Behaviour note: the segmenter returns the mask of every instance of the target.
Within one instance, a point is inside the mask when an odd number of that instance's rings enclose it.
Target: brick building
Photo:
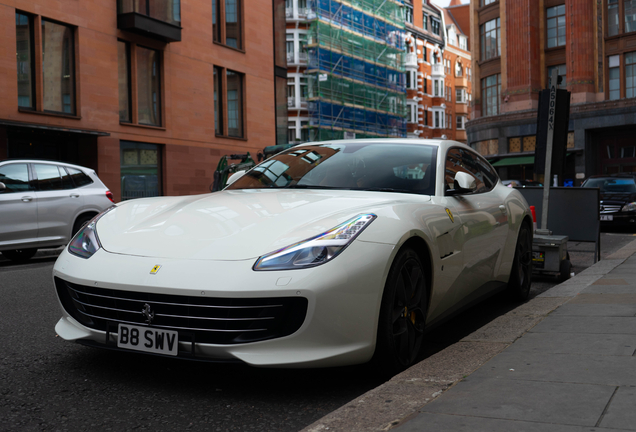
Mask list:
[[[565,175],[563,180],[578,185],[591,174],[636,171],[636,143],[634,139],[636,114],[636,47],[635,2],[627,0],[471,0],[470,12],[473,70],[473,114],[467,126],[469,143],[494,163],[503,179],[529,179],[533,177],[538,92],[548,85],[548,77],[554,68],[563,79],[561,86],[571,92],[571,104]]]
[[[460,0],[452,0],[448,8],[444,9],[438,7],[427,0],[405,0],[406,12],[407,48],[406,63],[407,102],[407,128],[409,137],[418,138],[443,138],[466,142],[467,138],[465,128],[469,113],[469,102],[472,84],[469,79],[472,65],[468,42],[469,21],[469,4],[463,5]]]
[[[245,0],[163,0],[78,1],[32,0],[0,1],[0,18],[3,44],[0,50],[0,74],[3,84],[0,94],[0,159],[30,157],[64,161],[92,167],[115,195],[116,200],[151,195],[179,195],[207,192],[220,156],[248,152],[254,156],[265,147],[276,143],[277,137],[285,139],[287,126],[284,0],[250,2],[248,8]],[[275,20],[280,28],[276,33],[272,24]]]

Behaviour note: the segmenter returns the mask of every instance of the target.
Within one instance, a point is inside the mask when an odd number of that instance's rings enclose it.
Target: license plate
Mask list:
[[[136,326],[124,324],[119,324],[118,329],[118,338],[117,345],[118,347],[132,350],[176,356],[178,353],[178,332],[169,330],[147,327]]]
[[[600,218],[601,221],[613,221],[613,215],[601,215]]]

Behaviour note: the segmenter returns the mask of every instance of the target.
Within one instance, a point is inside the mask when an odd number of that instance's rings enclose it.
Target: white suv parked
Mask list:
[[[39,248],[54,248],[67,244],[75,233],[87,222],[100,212],[113,205],[113,195],[97,176],[94,170],[79,166],[65,163],[36,160],[0,160],[0,251],[6,258],[16,261],[22,261],[31,258]]]

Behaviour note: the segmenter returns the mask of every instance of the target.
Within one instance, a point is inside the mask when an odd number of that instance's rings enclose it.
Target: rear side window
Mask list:
[[[57,165],[33,164],[37,179],[35,182],[37,191],[47,191],[62,190],[62,181],[59,170]]]
[[[80,187],[88,185],[93,182],[90,177],[81,171],[73,168],[68,167],[68,171],[76,187]]]
[[[457,172],[466,172],[472,175],[476,179],[477,189],[472,193],[481,193],[490,191],[496,183],[498,178],[494,170],[485,160],[475,153],[461,148],[453,148],[448,151],[445,170],[445,179],[446,189],[452,189],[454,186],[454,179]]]
[[[9,164],[0,167],[0,182],[4,183],[6,187],[5,191],[2,193],[9,193],[22,192],[31,190],[29,182],[28,168],[27,164],[18,164]]]

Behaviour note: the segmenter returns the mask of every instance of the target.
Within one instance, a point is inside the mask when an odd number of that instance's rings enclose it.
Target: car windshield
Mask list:
[[[600,188],[601,192],[632,193],[636,193],[636,184],[633,178],[590,178],[585,182],[584,187],[596,188]]]
[[[428,145],[356,142],[347,144],[328,143],[295,147],[277,155],[258,165],[232,184],[226,189],[292,188],[371,190],[393,192],[402,192],[433,195],[435,188],[435,168],[437,147]]]

